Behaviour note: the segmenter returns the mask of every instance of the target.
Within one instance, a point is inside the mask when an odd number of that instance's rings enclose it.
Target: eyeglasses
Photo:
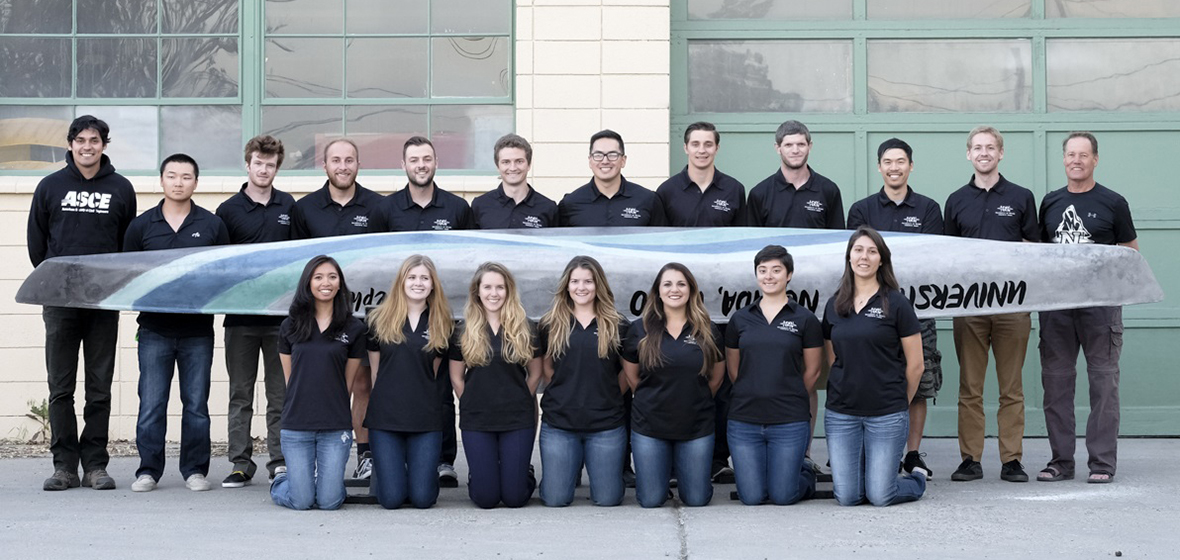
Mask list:
[[[600,162],[604,160],[604,159],[611,162],[617,161],[623,154],[617,151],[605,152],[597,152],[591,152],[590,157],[593,161]]]

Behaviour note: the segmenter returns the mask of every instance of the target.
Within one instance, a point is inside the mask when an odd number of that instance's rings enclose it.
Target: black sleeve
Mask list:
[[[854,230],[868,221],[864,218],[862,209],[863,205],[858,202],[852,205],[849,211],[847,222],[847,229]]]
[[[217,233],[213,243],[213,245],[229,245],[231,242],[228,230],[224,222],[219,218],[217,218]]]
[[[890,313],[894,314],[899,337],[907,337],[921,332],[921,326],[914,310],[912,303],[899,291],[891,293],[890,302]]]
[[[844,208],[842,202],[842,197],[838,188],[833,183],[833,191],[829,201],[828,220],[827,229],[845,229]]]
[[[927,210],[927,214],[923,219],[922,233],[935,234],[940,235],[944,234],[944,223],[941,210],[936,202],[932,200]]]
[[[569,227],[568,209],[567,202],[566,202],[569,196],[567,193],[558,203],[557,208],[557,227]]]
[[[462,208],[460,212],[459,226],[456,229],[468,230],[473,229],[477,229],[471,207],[465,200],[462,200]]]
[[[623,342],[623,349],[620,356],[625,360],[632,363],[639,363],[639,353],[638,348],[640,340],[643,338],[644,330],[642,324],[642,320],[639,319],[632,323]]]
[[[812,314],[808,314],[803,326],[802,340],[804,348],[811,348],[822,347],[824,344],[824,330],[818,319]]]
[[[453,331],[449,344],[447,357],[450,361],[463,362],[464,360],[462,353],[460,342],[464,326],[463,324],[458,324]]]
[[[743,227],[747,225],[747,202],[745,188],[739,181],[737,185],[739,193],[738,200],[739,204],[733,221],[731,225],[734,227]]]
[[[1050,242],[1050,235],[1048,231],[1048,225],[1046,222],[1046,215],[1048,208],[1048,197],[1042,200],[1038,214],[1038,220],[1040,232],[1039,239],[1042,242]]]
[[[943,235],[961,237],[961,230],[957,222],[953,216],[953,211],[954,193],[947,199],[944,212]],[[1031,208],[1031,206],[1026,206],[1026,208]],[[1033,220],[1035,225],[1035,216]]]
[[[292,349],[289,337],[293,327],[290,317],[286,317],[282,322],[280,328],[278,340],[278,354],[291,355]]]
[[[350,359],[359,358],[363,358],[367,350],[367,329],[365,324],[354,318],[355,324],[354,331],[355,335],[348,345],[348,356]]]
[[[664,226],[668,225],[668,222],[662,201],[659,196],[653,193],[653,197],[651,213],[651,219],[648,224],[650,226]]]
[[[738,326],[735,324],[734,317],[731,317],[724,334],[724,346],[727,348],[738,349],[740,346],[740,335]]]
[[[45,259],[48,252],[49,228],[49,213],[42,201],[43,197],[43,190],[38,187],[33,196],[27,226],[27,237],[28,251],[31,263],[35,268]]]
[[[755,188],[750,194],[746,201],[745,210],[746,218],[744,224],[753,227],[765,227],[765,222],[762,218],[762,203],[761,198]]]
[[[1025,191],[1024,212],[1022,218],[1021,234],[1023,239],[1031,241],[1038,241],[1040,237],[1040,231],[1037,214],[1033,211],[1036,207],[1035,198],[1031,191]]]
[[[1129,207],[1129,205],[1125,198],[1120,196],[1114,208],[1114,230],[1115,238],[1117,243],[1129,243],[1137,239],[1137,234]]]
[[[124,252],[144,251],[142,225],[145,221],[132,221],[128,227],[125,234],[122,250]]]
[[[131,222],[137,215],[137,197],[134,188],[128,180],[126,184],[127,190],[127,204],[120,218],[118,235],[120,251],[124,250],[122,245],[127,230]]]
[[[374,205],[369,217],[369,225],[367,229],[367,233],[382,233],[390,231],[388,223],[387,216],[385,209],[385,198],[379,196],[379,201]]]

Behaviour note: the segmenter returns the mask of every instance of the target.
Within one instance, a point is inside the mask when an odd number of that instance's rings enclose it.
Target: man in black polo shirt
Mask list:
[[[688,126],[684,135],[684,150],[689,160],[683,171],[669,178],[656,189],[669,225],[677,227],[703,227],[740,226],[745,224],[745,188],[740,182],[716,169],[715,158],[719,148],[720,136],[713,123],[697,122]]]
[[[780,169],[757,185],[750,191],[747,202],[747,222],[749,226],[843,229],[845,225],[841,195],[838,186],[827,178],[813,171],[807,163],[812,145],[809,129],[800,121],[790,120],[781,124],[776,131],[775,146],[781,160]]]
[[[165,467],[165,443],[168,401],[174,371],[178,372],[182,414],[180,470],[188,488],[194,491],[206,491],[212,487],[206,479],[210,461],[210,422],[208,406],[214,339],[212,315],[141,312],[138,317],[139,408],[136,432],[136,443],[140,461],[132,491],[147,492],[155,489]],[[197,187],[199,168],[195,160],[185,154],[174,154],[165,159],[161,166],[161,183],[165,195],[160,204],[137,217],[129,225],[124,243],[124,251],[147,251],[229,244],[228,232],[221,219],[192,202],[191,198]]]
[[[1028,477],[1021,464],[1025,422],[1022,371],[1031,329],[1030,312],[967,317],[954,317],[953,323],[955,347],[960,367],[958,410],[958,437],[962,463],[952,475],[952,480],[967,481],[983,478],[981,459],[984,447],[985,423],[983,391],[987,368],[989,346],[994,354],[999,393],[999,406],[997,414],[1002,479],[1011,482],[1026,482]],[[1006,180],[997,169],[1004,154],[1002,135],[992,127],[980,126],[970,132],[967,142],[967,158],[975,169],[971,180],[948,197],[945,207],[945,235],[1013,242],[1039,240],[1035,198],[1031,191]]]
[[[45,329],[45,351],[49,396],[48,403],[54,473],[42,483],[45,491],[59,491],[83,485],[100,490],[115,489],[115,480],[105,471],[110,458],[107,449],[112,384],[117,343],[119,312],[115,311],[45,306],[42,312]],[[70,124],[67,134],[68,149],[64,167],[41,180],[34,193],[28,219],[27,240],[31,263],[35,267],[46,259],[58,256],[120,252],[127,227],[136,214],[136,195],[130,182],[116,171],[104,151],[110,141],[108,124],[90,115],[82,115]],[[83,415],[85,425],[79,438],[74,402],[80,346],[83,350],[85,399]],[[83,479],[78,478],[79,462],[83,471]]]
[[[641,186],[626,180],[621,174],[627,160],[623,139],[617,132],[608,129],[595,133],[591,138],[588,162],[594,176],[591,181],[564,196],[559,205],[559,218],[562,226],[575,227],[647,226],[660,226],[667,225],[662,205],[655,193]]]
[[[527,182],[533,151],[527,140],[517,134],[507,134],[499,139],[494,146],[494,157],[501,180],[500,184],[495,190],[482,194],[471,203],[475,229],[545,228],[557,226],[557,205],[550,199],[535,191]]]
[[[913,167],[912,148],[905,142],[895,137],[880,144],[878,151],[878,166],[884,185],[879,193],[853,203],[847,221],[849,230],[865,224],[880,231],[937,234],[942,235],[944,227],[941,209],[936,201],[913,191],[907,182]],[[919,451],[927,412],[927,399],[935,398],[942,382],[941,355],[937,348],[936,322],[932,319],[920,320],[925,368],[917,391],[909,406],[909,434],[907,440],[907,450],[902,467],[908,473],[919,467],[930,473]]]
[[[253,443],[251,428],[255,387],[260,353],[262,357],[266,398],[267,443],[270,459],[266,466],[272,480],[277,468],[285,465],[280,443],[280,423],[285,393],[285,381],[278,355],[279,329],[283,318],[251,315],[226,315],[224,320],[225,334],[225,357],[229,381],[228,430],[228,458],[234,469],[221,483],[224,488],[238,488],[249,484],[258,466],[252,461]],[[215,213],[225,223],[232,244],[284,241],[291,238],[291,213],[295,200],[290,194],[273,188],[273,182],[282,164],[285,154],[282,142],[271,135],[253,137],[245,146],[245,157],[248,180],[238,192],[220,205]]]

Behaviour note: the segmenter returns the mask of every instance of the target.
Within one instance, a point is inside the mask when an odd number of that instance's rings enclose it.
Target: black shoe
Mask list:
[[[439,486],[442,488],[458,488],[458,481],[457,474],[453,466],[448,463],[440,463],[437,469],[439,481]]]
[[[735,484],[735,475],[733,469],[726,465],[721,465],[714,470],[711,477],[712,482],[718,484]]]
[[[624,484],[626,488],[635,488],[636,482],[636,474],[629,464],[624,469],[622,477]]]
[[[113,478],[109,475],[105,469],[95,469],[95,470],[85,473],[81,481],[81,486],[86,487],[91,487],[96,490],[111,490],[116,488],[116,484]]]
[[[969,481],[981,479],[983,475],[982,467],[980,462],[974,460],[973,457],[968,456],[960,465],[956,471],[951,476],[951,481]]]
[[[1030,479],[1018,460],[1012,460],[1002,465],[1001,472],[1001,479],[1005,481],[1014,482],[1026,482]]]
[[[80,486],[80,481],[76,473],[62,470],[57,470],[48,478],[43,482],[43,490],[48,491],[57,491],[66,490],[70,488],[76,488]]]
[[[251,480],[245,473],[245,471],[235,470],[223,480],[221,484],[223,488],[240,488],[250,484]]]
[[[921,467],[926,473],[927,478],[929,478],[933,475],[933,471],[926,464],[923,459],[924,453],[914,450],[906,454],[902,463],[899,472],[903,471],[907,473],[912,473],[915,467]]]

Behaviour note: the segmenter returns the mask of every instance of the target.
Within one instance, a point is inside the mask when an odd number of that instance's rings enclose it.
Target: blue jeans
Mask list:
[[[779,505],[793,504],[814,494],[816,483],[814,471],[802,464],[810,437],[810,424],[806,421],[778,424],[753,424],[730,419],[727,425],[730,451],[732,456],[739,498],[745,505],[758,505],[767,501]]]
[[[926,490],[926,478],[918,473],[899,477],[897,470],[903,454],[908,433],[908,410],[881,416],[853,416],[825,410],[825,429],[832,473],[834,494],[838,503],[845,506],[858,505],[866,499],[875,506],[887,506],[919,499]]]
[[[174,370],[178,371],[180,396],[183,407],[181,430],[180,473],[186,479],[193,474],[208,475],[210,460],[210,420],[208,412],[208,403],[214,342],[213,337],[166,337],[140,327],[137,335],[139,368],[138,395],[140,400],[136,432],[136,443],[140,460],[136,476],[147,474],[158,480],[162,476],[165,463],[165,441],[167,426],[167,408]]]
[[[677,474],[679,499],[687,506],[703,506],[709,503],[713,494],[710,471],[712,462],[714,439],[713,434],[690,440],[677,441],[648,437],[633,431],[631,440],[636,476],[636,499],[643,508],[661,507],[667,498],[673,465]]]
[[[373,459],[373,476],[376,480],[376,492],[379,503],[388,510],[401,507],[408,499],[413,506],[421,509],[433,506],[439,494],[439,484],[437,470],[443,436],[442,431],[424,432],[399,432],[369,429],[370,442]]]
[[[323,510],[334,510],[340,507],[346,496],[344,476],[352,444],[351,430],[307,431],[282,429],[280,435],[288,473],[277,475],[270,488],[271,497],[275,504],[295,510],[307,510],[313,507]]]
[[[623,500],[624,486],[622,478],[624,454],[626,447],[626,431],[622,426],[604,431],[566,431],[542,422],[540,433],[540,449],[543,474],[540,485],[541,500],[548,506],[561,507],[569,505],[573,499],[576,484],[584,462],[589,475],[591,499],[597,506],[616,506]]]
[[[502,502],[507,507],[514,508],[526,505],[536,486],[536,482],[529,470],[533,447],[535,430],[531,427],[505,432],[490,432],[462,430],[463,446],[469,469],[469,497],[480,508],[493,508]]]

